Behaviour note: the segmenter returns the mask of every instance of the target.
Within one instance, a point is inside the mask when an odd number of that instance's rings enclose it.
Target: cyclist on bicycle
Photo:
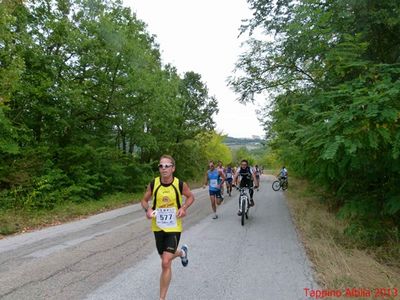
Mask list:
[[[243,159],[240,164],[240,168],[237,171],[234,177],[233,182],[234,182],[236,186],[238,186],[238,182],[239,176],[241,177],[240,182],[240,187],[245,187],[249,188],[250,200],[250,206],[254,206],[254,202],[253,197],[254,192],[252,188],[254,183],[255,183],[255,188],[258,188],[258,183],[255,174],[252,169],[248,165],[248,161]],[[240,216],[241,212],[239,209],[238,216],[239,214]]]
[[[285,167],[284,165],[277,176],[279,180],[287,180],[288,178],[288,172],[286,168]]]

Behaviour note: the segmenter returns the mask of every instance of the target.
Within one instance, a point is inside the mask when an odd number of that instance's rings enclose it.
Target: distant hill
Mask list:
[[[264,140],[259,137],[255,138],[237,138],[226,136],[223,142],[223,143],[230,147],[231,148],[237,148],[244,147],[252,149],[253,148],[257,148],[261,146],[264,142]]]

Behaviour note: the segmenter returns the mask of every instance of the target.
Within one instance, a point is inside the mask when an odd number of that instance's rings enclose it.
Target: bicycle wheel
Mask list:
[[[278,191],[281,187],[279,180],[277,180],[272,183],[272,188],[274,191]]]
[[[246,203],[247,199],[242,199],[241,202],[241,212],[242,210],[241,219],[241,225],[244,226],[244,222],[246,211]]]
[[[286,190],[288,187],[288,181],[284,181],[282,184],[282,190]]]

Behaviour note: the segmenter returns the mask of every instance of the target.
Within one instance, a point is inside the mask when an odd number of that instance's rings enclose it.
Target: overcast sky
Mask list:
[[[226,85],[227,77],[231,75],[239,54],[243,51],[240,47],[245,38],[237,39],[242,19],[246,19],[251,17],[246,0],[123,0],[126,6],[131,7],[138,17],[148,25],[148,32],[156,36],[156,40],[160,47],[162,60],[164,64],[170,63],[177,68],[182,76],[184,72],[193,71],[200,74],[203,82],[207,85],[210,95],[214,95],[218,101],[219,113],[213,118],[216,122],[218,131],[233,137],[250,137],[254,135],[263,136],[264,134],[256,116],[255,110],[259,105],[249,105],[244,106],[236,101],[238,96]]]

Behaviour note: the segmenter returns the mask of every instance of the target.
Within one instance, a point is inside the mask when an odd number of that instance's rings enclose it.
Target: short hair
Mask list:
[[[241,162],[241,163],[245,162],[244,163],[248,164],[248,161],[245,159],[244,158]]]
[[[163,154],[165,155],[163,155],[160,157],[160,161],[165,158],[165,159],[169,159],[174,166],[175,166],[175,161],[173,157],[169,155]]]

